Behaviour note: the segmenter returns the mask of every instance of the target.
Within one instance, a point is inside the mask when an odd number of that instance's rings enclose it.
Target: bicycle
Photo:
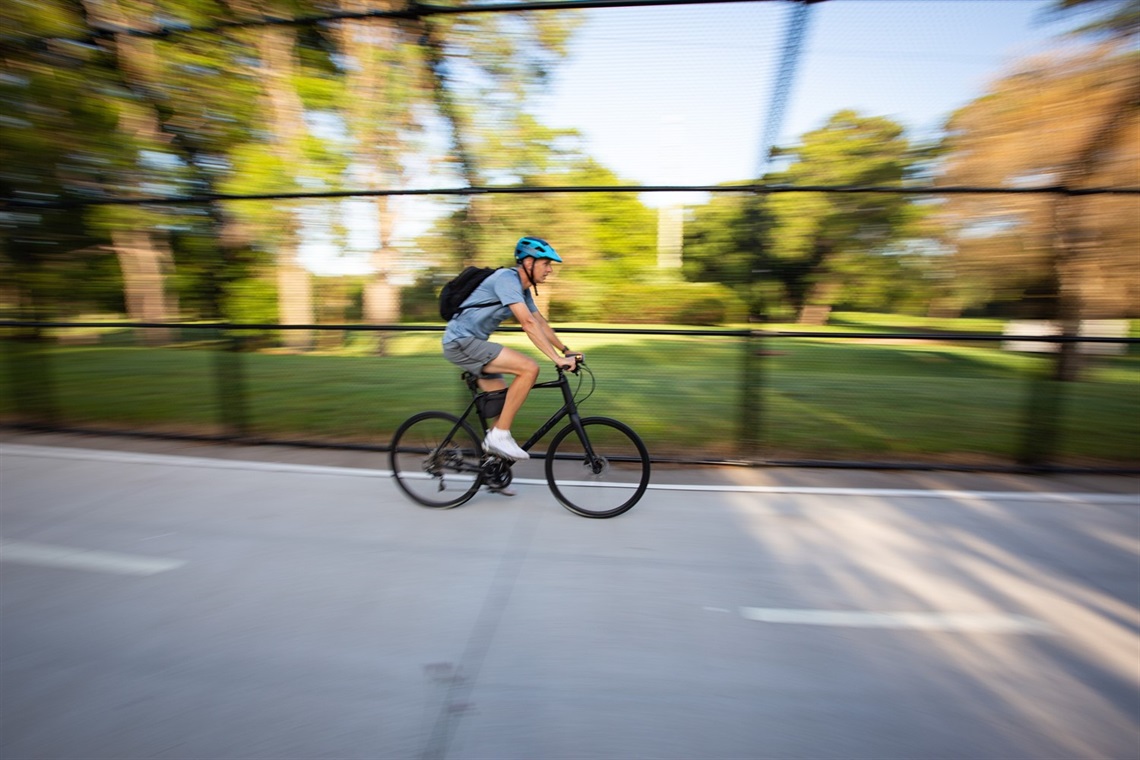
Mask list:
[[[578,387],[572,390],[566,371],[556,365],[558,380],[536,383],[534,389],[561,389],[564,404],[520,446],[527,452],[565,417],[570,423],[556,433],[545,453],[531,456],[544,461],[546,481],[556,499],[569,511],[587,518],[612,518],[629,510],[641,499],[648,485],[651,467],[648,452],[638,435],[626,424],[604,416],[580,417],[576,395],[582,385],[582,370],[591,377],[591,389],[580,401],[585,401],[595,391],[596,379],[581,357],[578,363]],[[500,414],[507,391],[481,392],[475,376],[465,371],[462,376],[473,397],[461,416],[442,411],[426,411],[412,416],[395,432],[389,452],[391,468],[399,487],[411,499],[428,508],[450,509],[469,501],[484,485],[497,492],[511,485],[513,461],[483,451],[482,439],[468,420],[474,414],[485,436],[489,428],[488,420]]]

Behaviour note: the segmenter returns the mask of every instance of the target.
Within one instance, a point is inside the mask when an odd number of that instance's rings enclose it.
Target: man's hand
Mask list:
[[[577,365],[580,355],[578,354],[570,354],[565,357],[556,359],[555,361],[556,365],[565,370],[572,372],[577,372]]]

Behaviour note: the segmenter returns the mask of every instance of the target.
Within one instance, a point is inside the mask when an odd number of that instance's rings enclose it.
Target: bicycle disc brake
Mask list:
[[[600,456],[593,456],[595,457],[585,459],[582,464],[589,474],[595,477],[599,477],[605,474],[610,469],[610,464],[607,458]]]

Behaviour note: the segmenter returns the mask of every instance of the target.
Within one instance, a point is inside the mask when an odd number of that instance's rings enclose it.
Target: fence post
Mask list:
[[[1054,459],[1058,448],[1064,393],[1063,388],[1064,382],[1055,378],[1050,369],[1031,375],[1027,392],[1022,429],[1022,439],[1017,461],[1019,465],[1033,469],[1044,469]]]
[[[54,377],[51,370],[51,361],[45,345],[46,341],[41,327],[15,327],[11,338],[5,341],[11,388],[11,398],[16,416],[31,424],[51,427],[59,423],[59,414]]]
[[[762,340],[760,332],[748,330],[742,338],[743,351],[742,362],[740,407],[740,429],[739,434],[740,454],[744,460],[754,460],[758,455],[761,437],[761,406],[762,376],[760,363]]]
[[[250,433],[246,384],[244,372],[243,349],[245,340],[244,336],[226,326],[222,326],[219,331],[222,345],[215,353],[215,384],[218,402],[219,424],[228,437],[241,438],[248,437]]]

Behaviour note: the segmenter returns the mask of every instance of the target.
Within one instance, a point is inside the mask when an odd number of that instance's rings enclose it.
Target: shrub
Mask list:
[[[627,280],[601,282],[567,278],[551,285],[548,317],[555,322],[599,322],[641,324],[672,324],[708,326],[745,321],[747,312],[745,305],[731,289],[716,283],[693,283],[673,280],[653,282]],[[415,285],[402,289],[402,320],[407,321],[438,321],[438,292],[446,278],[429,272],[420,278]]]
[[[674,282],[666,283],[628,283],[597,285],[587,288],[580,285],[558,292],[551,300],[551,318],[557,321],[593,321],[640,324],[664,323],[707,326],[745,320],[745,306],[731,290],[719,284]]]

